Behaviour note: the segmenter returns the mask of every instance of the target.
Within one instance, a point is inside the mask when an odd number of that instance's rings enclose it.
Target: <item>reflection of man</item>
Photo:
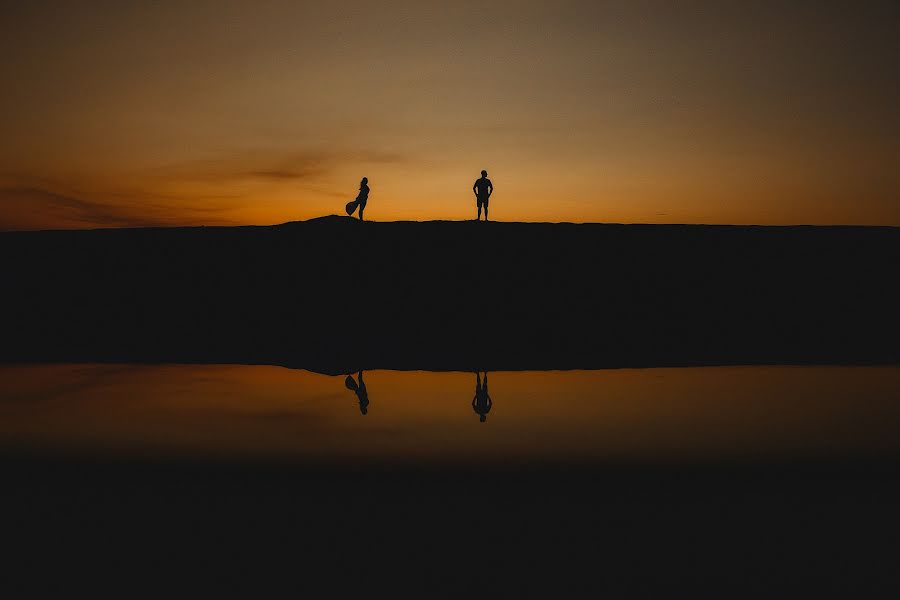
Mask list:
[[[352,375],[348,375],[345,381],[345,386],[356,393],[359,404],[360,411],[362,415],[366,415],[369,402],[366,386],[363,379],[363,372],[359,370],[358,377],[358,383],[353,379]]]
[[[476,384],[475,395],[472,402],[473,409],[479,416],[480,422],[485,422],[487,415],[490,411],[492,406],[492,402],[488,392],[488,375],[486,371],[484,375],[483,385],[482,383],[479,372],[476,371]]]
[[[489,199],[493,191],[492,183],[487,177],[487,171],[482,169],[481,173],[482,177],[480,179],[476,180],[473,186],[473,191],[476,197],[478,216],[476,220],[480,220],[482,207],[483,205],[484,211],[485,221],[488,221],[488,211]]]

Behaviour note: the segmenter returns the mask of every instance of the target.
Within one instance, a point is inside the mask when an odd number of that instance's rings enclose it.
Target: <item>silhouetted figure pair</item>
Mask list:
[[[481,178],[477,179],[472,188],[476,198],[477,212],[477,220],[481,219],[482,207],[484,211],[484,220],[488,222],[489,199],[493,192],[492,182],[487,177],[487,170],[481,170]],[[364,176],[360,183],[359,192],[355,200],[348,202],[345,208],[349,217],[358,209],[358,216],[359,220],[364,220],[364,210],[366,206],[369,192],[368,179]]]
[[[488,221],[488,213],[489,199],[493,192],[492,182],[487,177],[487,170],[482,170],[480,179],[476,180],[473,186],[473,191],[476,197],[476,201],[478,213],[476,220],[480,220],[482,208],[483,205],[485,221]]]
[[[479,422],[485,422],[488,414],[492,407],[492,401],[488,392],[488,372],[484,372],[483,381],[480,372],[476,372],[476,382],[475,393],[471,405],[476,414],[479,415]],[[359,370],[356,381],[351,374],[345,378],[345,386],[350,390],[354,392],[358,400],[360,413],[365,416],[368,411],[369,400],[366,385],[363,378],[363,371]]]
[[[366,415],[369,402],[366,386],[363,379],[363,371],[358,371],[358,383],[353,379],[352,375],[348,375],[345,380],[345,386],[349,389],[355,392],[359,403],[359,408],[362,415]]]
[[[364,210],[366,206],[369,192],[368,181],[367,177],[363,177],[360,184],[359,192],[355,200],[348,203],[345,208],[348,215],[352,215],[354,211],[358,208],[359,210],[358,216],[359,220],[364,220]]]
[[[483,384],[479,372],[476,371],[476,382],[475,395],[472,401],[472,407],[475,413],[479,415],[479,419],[482,423],[486,421],[487,415],[490,411],[492,406],[492,401],[488,393],[488,374],[485,370],[484,375]]]

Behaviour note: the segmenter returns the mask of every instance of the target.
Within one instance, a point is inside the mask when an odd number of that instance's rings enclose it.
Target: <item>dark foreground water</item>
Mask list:
[[[372,371],[346,378],[277,367],[216,365],[18,365],[0,367],[0,523],[6,554],[0,591],[12,598],[47,592],[51,597],[103,589],[127,596],[191,591],[202,597],[221,592],[257,597],[265,593],[338,597],[403,593],[424,597],[736,597],[809,597],[824,592],[849,597],[896,597],[900,589],[896,566],[900,539],[900,367],[758,367],[489,373],[487,391],[473,373]]]

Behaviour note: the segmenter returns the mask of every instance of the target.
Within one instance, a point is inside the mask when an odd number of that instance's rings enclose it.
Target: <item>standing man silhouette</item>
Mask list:
[[[488,209],[489,199],[493,191],[493,187],[491,182],[487,177],[487,171],[482,169],[481,173],[482,177],[474,182],[473,188],[476,198],[478,212],[478,216],[476,220],[480,220],[482,207],[484,207],[484,211],[485,221],[488,221]]]

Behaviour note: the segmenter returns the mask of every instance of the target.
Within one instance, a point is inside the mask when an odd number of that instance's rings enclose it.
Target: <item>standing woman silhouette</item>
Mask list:
[[[360,183],[359,193],[356,199],[359,206],[359,219],[364,220],[363,216],[363,212],[366,206],[369,192],[369,188],[367,184],[368,180],[367,177],[363,177]]]

